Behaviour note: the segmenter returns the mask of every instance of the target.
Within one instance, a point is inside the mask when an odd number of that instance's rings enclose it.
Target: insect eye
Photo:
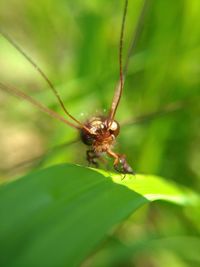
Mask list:
[[[113,132],[117,130],[118,126],[118,124],[114,121],[113,121],[110,127],[110,130],[113,131]]]
[[[115,135],[116,137],[119,133],[119,124],[115,121],[113,121],[109,129],[109,131],[110,133]]]

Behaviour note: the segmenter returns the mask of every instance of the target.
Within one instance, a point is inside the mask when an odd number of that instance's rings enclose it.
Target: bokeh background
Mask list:
[[[131,57],[122,100],[116,116],[117,120],[122,123],[121,132],[115,149],[126,154],[129,162],[136,172],[159,175],[195,190],[199,190],[200,164],[200,104],[200,2],[196,0],[181,0],[175,1],[151,0],[146,13],[143,30],[138,39],[137,47]],[[90,117],[108,112],[119,75],[118,53],[123,1],[87,0],[62,0],[56,1],[48,0],[32,1],[0,0],[0,27],[6,32],[32,57],[48,76],[56,87],[70,112],[77,118],[83,121]],[[1,181],[13,178],[35,169],[63,162],[87,165],[85,158],[85,146],[79,142],[73,143],[78,137],[78,133],[73,129],[47,116],[28,104],[0,90],[0,165]],[[184,210],[168,204],[156,203],[138,211],[137,215],[130,219],[122,226],[111,234],[107,245],[99,248],[97,255],[89,259],[84,266],[102,266],[104,260],[113,256],[112,246],[119,241],[127,245],[133,245],[142,239],[145,245],[154,238],[182,238],[199,235],[198,211]],[[50,108],[64,115],[55,98],[42,78],[34,69],[4,38],[0,36],[0,81],[6,84],[16,86]],[[189,245],[180,239],[175,249],[160,245],[153,249],[137,249],[121,264],[115,262],[115,266],[197,266],[194,255],[187,257],[177,249],[181,242],[183,247]],[[136,0],[129,3],[124,42],[124,60],[140,12],[143,1]],[[196,246],[192,241],[190,247],[192,252]],[[141,115],[144,119],[134,120]]]

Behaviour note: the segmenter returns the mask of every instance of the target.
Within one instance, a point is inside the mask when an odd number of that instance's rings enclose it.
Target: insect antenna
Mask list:
[[[123,90],[124,76],[122,64],[122,59],[123,43],[124,36],[125,22],[127,12],[128,4],[128,0],[126,0],[125,3],[123,16],[122,21],[121,32],[120,37],[119,54],[119,64],[120,80],[120,93],[119,98],[121,98],[122,90]]]
[[[120,79],[115,90],[114,96],[112,102],[110,113],[108,119],[108,124],[110,124],[111,125],[113,120],[122,94],[123,88],[124,79],[123,78],[122,57],[123,45],[123,40],[125,24],[126,17],[128,5],[128,0],[125,0],[122,22],[121,27],[120,39],[119,50],[119,71]]]
[[[108,119],[109,124],[111,124],[113,120],[117,110],[122,94],[126,75],[129,63],[129,60],[136,46],[138,38],[142,29],[143,24],[148,4],[150,0],[144,0],[144,2],[137,22],[136,29],[134,29],[133,35],[131,39],[132,39],[128,52],[125,63],[124,68],[123,67],[122,61],[123,43],[124,31],[125,27],[125,23],[128,5],[128,0],[125,1],[125,2],[122,21],[121,28],[120,40],[119,51],[119,68],[120,78],[115,89],[114,97],[113,98],[111,108]]]
[[[7,34],[0,29],[0,32],[3,37],[14,47],[15,47],[18,52],[24,56],[30,64],[34,67],[47,83],[60,104],[63,110],[66,114],[68,116],[80,126],[75,128],[84,128],[88,131],[87,127],[86,127],[79,121],[69,113],[65,107],[65,106],[60,96],[52,83],[47,76],[35,62],[19,47]],[[23,97],[24,99],[26,98],[24,97]],[[68,123],[70,126],[69,122]]]
[[[78,129],[80,129],[80,126],[78,126],[70,122],[63,117],[59,114],[50,109],[45,106],[44,106],[40,103],[30,96],[26,94],[20,90],[14,87],[9,86],[4,84],[0,82],[0,88],[12,94],[13,94],[18,97],[25,100],[35,106],[42,111],[46,113],[50,116],[55,118],[66,124],[67,124],[72,127]]]

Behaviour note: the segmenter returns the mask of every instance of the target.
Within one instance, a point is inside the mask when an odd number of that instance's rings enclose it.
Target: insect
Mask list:
[[[0,31],[3,36],[28,60],[39,73],[47,83],[54,94],[63,110],[69,119],[67,119],[52,110],[51,110],[20,90],[16,88],[0,83],[1,90],[2,89],[9,92],[27,101],[52,117],[61,121],[71,127],[79,131],[82,142],[88,146],[88,149],[86,153],[87,160],[90,165],[98,166],[98,160],[105,154],[114,159],[113,166],[116,171],[124,174],[133,173],[133,170],[127,161],[126,156],[118,153],[113,150],[116,140],[120,132],[120,124],[116,121],[115,117],[120,101],[123,92],[124,84],[130,56],[136,44],[137,37],[140,31],[148,0],[144,1],[141,11],[128,53],[125,63],[123,68],[122,59],[123,43],[125,24],[128,4],[128,0],[125,0],[121,28],[119,51],[119,80],[116,87],[109,112],[106,116],[93,117],[89,119],[84,123],[81,122],[74,117],[66,108],[62,100],[54,86],[47,76],[43,71],[10,37],[2,31]]]

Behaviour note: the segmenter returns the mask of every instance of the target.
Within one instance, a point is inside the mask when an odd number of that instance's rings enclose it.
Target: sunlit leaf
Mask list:
[[[156,199],[167,200],[176,204],[195,204],[198,200],[194,193],[185,190],[172,183],[157,177],[137,175],[133,176],[128,175],[122,180],[123,176],[94,170],[74,165],[58,165],[28,175],[7,185],[3,185],[0,189],[0,249],[1,253],[0,262],[0,266],[71,266],[79,266],[80,262],[94,249],[97,244],[105,238],[107,233],[115,225],[125,219],[138,208],[151,201]]]

